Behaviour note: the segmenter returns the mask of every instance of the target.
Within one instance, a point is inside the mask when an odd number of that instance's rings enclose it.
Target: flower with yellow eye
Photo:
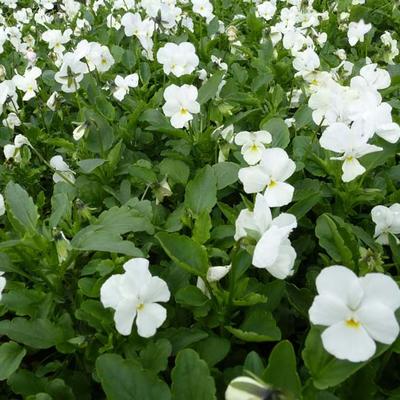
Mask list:
[[[265,149],[265,144],[270,144],[272,141],[272,136],[268,131],[262,130],[254,132],[243,131],[238,133],[235,137],[235,143],[240,146],[242,146],[241,151],[244,159],[249,165],[253,165],[258,163],[261,159],[262,154]]]

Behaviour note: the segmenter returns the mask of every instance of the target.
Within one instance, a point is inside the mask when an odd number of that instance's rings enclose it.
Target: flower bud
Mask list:
[[[267,399],[272,400],[285,400],[281,391],[275,390],[266,384],[260,381],[254,379],[250,377],[242,376],[232,380],[227,389],[225,393],[225,400],[263,400]]]

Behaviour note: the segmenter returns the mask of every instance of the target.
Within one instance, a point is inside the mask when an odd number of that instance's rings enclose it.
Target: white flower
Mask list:
[[[312,48],[308,48],[302,52],[298,52],[295,57],[293,61],[293,67],[298,71],[294,76],[301,76],[305,77],[309,74],[316,70],[320,65],[320,61],[319,57]]]
[[[3,120],[3,125],[13,130],[16,126],[20,126],[21,124],[21,122],[17,114],[13,113],[9,113],[6,119]]]
[[[248,236],[258,241],[254,250],[252,263],[255,267],[266,269],[270,274],[279,279],[283,279],[293,274],[293,268],[296,257],[296,253],[288,238],[290,233],[297,225],[297,220],[292,214],[282,213],[273,219],[267,202],[264,196],[257,194],[253,212],[246,209],[241,211],[235,223],[236,227],[235,240],[239,240],[244,237]]]
[[[134,13],[128,12],[123,16],[121,20],[121,24],[124,28],[125,35],[129,37],[132,36],[136,36],[139,40],[143,48],[148,52],[152,51],[153,45],[152,36],[155,28],[154,21],[148,18],[142,20],[142,19],[139,13]]]
[[[334,123],[324,131],[320,139],[320,145],[325,149],[338,153],[343,153],[343,155],[339,157],[331,157],[331,159],[338,160],[344,160],[342,167],[342,180],[345,182],[349,182],[365,172],[365,168],[359,163],[358,158],[370,153],[380,151],[383,149],[377,146],[368,144],[368,137],[365,136],[361,130],[353,126],[350,128],[346,125],[342,123]]]
[[[88,42],[87,40],[83,40],[78,43],[75,53],[78,59],[85,58],[85,65],[87,70],[88,68],[90,72],[96,69],[100,72],[104,72],[108,71],[115,62],[107,46],[104,46],[99,43],[95,42]]]
[[[0,194],[0,216],[4,215],[5,213],[5,207],[4,198],[2,194]]]
[[[262,382],[246,376],[239,376],[231,381],[228,386],[225,393],[225,400],[260,400],[267,399],[271,398],[272,391],[268,385]]]
[[[21,162],[21,156],[20,149],[23,145],[27,145],[30,146],[30,142],[29,141],[24,135],[19,134],[15,136],[14,140],[14,144],[8,144],[4,146],[3,152],[6,159],[7,160],[13,159],[17,163]]]
[[[64,177],[65,178],[72,183],[75,182],[75,178],[74,173],[63,159],[63,157],[59,155],[55,155],[57,156],[53,156],[50,160],[50,166],[56,171],[53,175],[53,181],[56,183],[60,182],[64,182],[66,180],[62,178]]]
[[[166,309],[157,303],[160,302],[167,302],[171,296],[167,284],[161,278],[152,276],[149,270],[149,264],[148,260],[141,258],[135,258],[126,262],[123,266],[125,272],[122,274],[116,274],[107,279],[102,286],[100,294],[101,301],[104,307],[110,307],[115,310],[114,319],[117,331],[122,335],[128,335],[131,333],[134,320],[136,319],[138,334],[143,337],[150,337],[154,335],[156,331],[164,322],[167,316]]]
[[[374,236],[377,238],[377,242],[385,245],[389,244],[389,238],[388,234],[390,233],[395,235],[400,233],[400,204],[396,203],[388,207],[380,205],[374,207],[371,212],[372,220],[376,224]]]
[[[385,70],[377,67],[376,63],[368,64],[361,68],[360,72],[360,76],[364,78],[369,86],[375,89],[375,90],[379,90],[384,89],[389,87],[391,82],[390,74]]]
[[[5,273],[1,271],[0,272],[0,302],[2,298],[2,293],[6,285],[6,278],[2,276]]]
[[[134,73],[127,76],[125,78],[119,75],[116,76],[115,81],[115,85],[116,87],[114,91],[113,90],[113,95],[117,100],[122,101],[126,95],[129,91],[130,88],[134,88],[138,86],[139,78],[138,74]]]
[[[199,64],[199,59],[196,54],[195,49],[192,43],[187,42],[183,42],[178,45],[174,43],[168,43],[158,50],[157,55],[157,61],[163,65],[163,69],[165,74],[169,74],[171,73],[176,76],[179,77],[186,74],[191,74]]]
[[[309,311],[310,321],[314,324],[327,326],[321,337],[325,350],[339,359],[344,359],[354,362],[366,361],[376,353],[376,341],[386,344],[392,344],[399,334],[399,326],[394,313],[400,305],[400,291],[395,281],[390,277],[380,273],[371,273],[359,278],[348,268],[336,265],[322,269],[316,280],[317,294]]]
[[[76,54],[72,53],[66,53],[63,58],[63,61],[60,70],[56,73],[54,77],[55,81],[61,84],[61,88],[64,92],[69,93],[74,92],[79,89],[79,82],[82,81],[84,75],[87,71],[87,67],[80,59]]]
[[[363,19],[362,19],[358,22],[352,22],[349,24],[349,28],[347,34],[350,46],[354,46],[359,42],[364,42],[364,35],[369,32],[372,27],[371,23],[365,24],[365,23]]]
[[[167,117],[171,117],[171,125],[176,128],[182,128],[188,125],[186,124],[193,119],[192,114],[196,114],[200,112],[200,106],[197,101],[198,92],[196,86],[185,84],[179,87],[179,86],[172,84],[165,89],[164,94],[164,98],[166,102],[162,108],[164,113]]]
[[[217,282],[227,275],[231,268],[231,264],[228,264],[230,265],[209,267],[206,278],[208,283],[212,283]],[[196,286],[208,297],[210,297],[208,290],[204,281],[202,278],[198,277]]]
[[[41,69],[37,67],[33,67],[32,69],[26,70],[23,76],[19,75],[15,75],[13,78],[14,83],[17,88],[25,93],[22,100],[27,101],[36,96],[36,92],[38,91],[38,88],[36,80],[42,73]]]
[[[267,21],[271,20],[273,17],[276,11],[276,6],[275,2],[267,1],[257,5],[257,8],[256,15],[263,18]]]
[[[59,96],[59,93],[54,91],[47,101],[46,104],[49,109],[54,112],[56,109],[56,103]]]
[[[65,49],[64,44],[68,43],[71,39],[72,31],[71,29],[68,29],[63,32],[60,30],[49,30],[43,33],[42,36],[42,40],[43,40],[48,43],[48,46],[50,50],[52,50],[57,53],[62,53]]]
[[[85,134],[87,130],[88,126],[88,122],[84,122],[80,124],[73,130],[73,138],[75,141],[79,141]]]
[[[289,204],[293,197],[294,188],[289,184],[284,182],[294,173],[296,167],[295,163],[291,160],[283,149],[278,148],[264,149],[264,151],[259,165],[243,168],[239,170],[239,178],[243,185],[246,193],[256,193],[265,190],[264,195],[269,207],[278,207]]]
[[[212,19],[213,15],[213,5],[207,0],[192,0],[193,8],[193,12],[198,14],[204,17],[208,20]]]
[[[268,144],[272,142],[272,137],[270,133],[264,130],[260,131],[252,132],[244,131],[237,133],[234,140],[237,145],[242,146],[241,151],[244,159],[249,165],[253,165],[259,162],[261,159],[262,154],[265,148],[264,144]]]

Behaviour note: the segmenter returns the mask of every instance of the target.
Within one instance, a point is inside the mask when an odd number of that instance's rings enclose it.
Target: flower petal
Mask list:
[[[116,309],[114,316],[114,319],[116,326],[117,331],[122,335],[129,335],[132,330],[132,326],[136,315],[136,311],[137,303],[136,299],[132,299],[128,300],[125,300],[120,303]]]
[[[142,309],[138,311],[137,316],[136,322],[138,330],[138,334],[143,337],[149,337],[153,336],[156,332],[157,328],[161,326],[166,319],[167,315],[166,309],[157,303],[151,304],[144,304]]]
[[[339,359],[344,359],[353,362],[360,362],[365,361],[374,355],[376,348],[375,342],[373,340],[362,326],[354,327],[348,326],[344,321],[333,325],[328,328],[322,333],[321,337],[323,345],[326,351]]]
[[[397,321],[393,310],[381,303],[374,301],[364,303],[357,311],[356,314],[359,320],[370,336],[377,341],[386,344],[393,344],[399,333],[399,325]]]
[[[350,309],[346,305],[345,303],[338,298],[330,295],[317,295],[314,299],[312,306],[309,310],[309,314],[310,320],[313,324],[329,326],[337,323],[341,321],[345,321],[351,313]]]
[[[282,182],[273,182],[273,184],[268,185],[264,193],[265,198],[267,203],[269,207],[278,207],[286,205],[290,203],[293,199],[294,187],[288,183]]]

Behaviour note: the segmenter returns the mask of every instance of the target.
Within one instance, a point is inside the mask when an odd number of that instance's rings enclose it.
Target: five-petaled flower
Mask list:
[[[108,278],[101,287],[101,301],[104,307],[110,307],[115,310],[114,319],[117,331],[122,335],[128,335],[131,333],[133,324],[136,318],[137,331],[140,336],[145,337],[150,337],[154,335],[156,331],[164,322],[167,316],[166,309],[157,302],[167,302],[171,296],[166,282],[156,276],[152,276],[149,270],[149,261],[143,258],[135,258],[126,262],[123,266],[125,272],[122,274],[115,274]]]

